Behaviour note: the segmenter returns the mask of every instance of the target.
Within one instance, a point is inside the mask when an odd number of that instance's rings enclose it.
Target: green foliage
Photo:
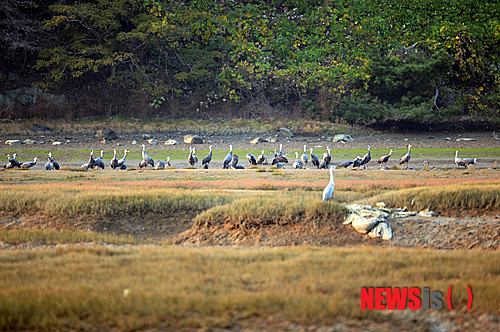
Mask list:
[[[442,49],[428,57],[413,52],[397,57],[393,55],[386,56],[382,55],[382,50],[377,48],[370,56],[370,60],[367,67],[368,78],[364,80],[359,80],[352,85],[358,90],[353,90],[352,95],[343,97],[340,102],[341,115],[345,120],[352,122],[408,118],[413,119],[424,119],[432,116],[436,117],[435,111],[439,111],[439,106],[431,101],[436,99],[436,91],[448,81],[449,72],[452,66],[452,57]]]
[[[104,79],[139,93],[150,95],[150,106],[160,110],[167,107],[167,97],[207,108],[227,99],[244,103],[261,100],[274,104],[282,104],[304,110],[307,116],[314,117],[323,110],[332,110],[336,116],[352,122],[389,119],[450,116],[468,110],[473,113],[495,115],[499,113],[500,72],[498,68],[500,24],[496,1],[485,1],[480,4],[467,0],[417,0],[315,1],[293,0],[212,2],[204,0],[190,1],[123,0],[89,0],[67,5],[53,5],[49,7],[54,15],[44,23],[58,39],[57,43],[46,43],[35,68],[47,70],[52,83],[61,83],[68,79]],[[302,100],[315,103],[306,105]]]

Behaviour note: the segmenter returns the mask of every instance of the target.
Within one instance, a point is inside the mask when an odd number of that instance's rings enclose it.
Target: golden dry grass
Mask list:
[[[237,249],[168,247],[119,250],[100,248],[76,248],[29,251],[0,251],[0,330],[103,329],[127,330],[189,326],[218,326],[230,328],[235,321],[249,317],[266,317],[270,315],[279,315],[291,321],[306,324],[332,324],[337,317],[391,319],[391,315],[380,315],[360,310],[360,287],[429,287],[445,294],[449,286],[453,285],[453,306],[462,311],[467,305],[466,286],[470,285],[474,293],[473,312],[499,314],[498,299],[500,295],[500,256],[494,252],[472,251],[436,251],[412,249],[378,249],[367,247],[345,249],[321,248]]]
[[[490,183],[449,185],[436,187],[427,187],[393,191],[376,196],[367,201],[370,203],[383,202],[387,205],[393,207],[407,207],[411,210],[418,210],[429,209],[441,213],[448,212],[453,214],[457,210],[466,213],[470,211],[477,213],[497,212],[500,208],[500,181],[494,181]]]
[[[202,193],[183,190],[169,190],[139,186],[131,184],[126,188],[103,184],[90,183],[58,183],[56,184],[36,184],[24,186],[9,186],[0,185],[0,211],[15,213],[22,213],[38,211],[51,216],[55,215],[70,217],[76,217],[88,215],[110,216],[115,215],[139,215],[143,213],[160,213],[182,211],[186,210],[201,211],[220,204],[224,204],[233,200],[230,194],[224,193]],[[15,194],[11,193],[15,187]]]
[[[237,200],[229,204],[218,206],[207,210],[198,215],[195,220],[195,225],[208,225],[222,221],[242,225],[241,227],[246,228],[261,227],[265,225],[274,224],[282,225],[290,223],[295,223],[328,222],[334,224],[342,221],[347,213],[347,209],[341,205],[335,202],[324,202],[316,197],[309,195],[300,195],[296,193],[291,194],[283,193],[277,193],[271,196],[264,196],[260,195]]]
[[[231,134],[250,133],[259,134],[279,131],[279,127],[287,127],[295,133],[305,133],[313,135],[328,134],[334,132],[343,132],[347,134],[368,134],[374,131],[362,127],[352,126],[347,124],[298,119],[291,121],[272,119],[255,120],[245,119],[234,119],[226,121],[213,121],[188,119],[166,120],[145,120],[121,118],[107,118],[98,120],[80,121],[65,121],[32,119],[11,123],[0,123],[0,131],[5,134],[14,135],[20,134],[25,135],[33,134],[33,123],[48,126],[55,132],[61,132],[65,134],[93,134],[98,130],[105,128],[111,128],[118,133],[149,132],[177,132],[200,133],[227,133]]]
[[[225,248],[154,247],[139,245],[132,248],[70,246],[61,248],[26,250],[0,250],[0,330],[128,330],[210,326],[231,327],[236,320],[274,315],[303,324],[332,324],[338,317],[389,319],[393,316],[360,310],[360,287],[429,287],[444,293],[453,284],[453,307],[463,310],[467,303],[466,286],[471,286],[474,294],[473,312],[499,315],[500,256],[496,252],[468,250],[444,251],[412,249],[385,249],[369,247],[345,248]],[[228,220],[258,224],[324,219],[340,220],[344,210],[341,203],[356,201],[366,203],[383,200],[389,205],[437,209],[452,206],[457,209],[498,209],[500,183],[497,170],[474,171],[470,173],[413,171],[375,172],[336,171],[336,191],[332,202],[320,202],[321,192],[328,181],[328,173],[320,171],[237,172],[178,170],[165,172],[102,172],[93,174],[69,172],[0,172],[0,210],[19,215],[33,210],[44,214],[75,217],[82,215],[139,214],[143,211],[162,213],[193,209],[199,212],[198,223]],[[0,240],[9,243],[33,242],[42,244],[90,242],[133,243],[135,239],[96,234],[49,231],[23,231],[1,230]]]
[[[7,172],[0,187],[0,211],[12,213],[41,212],[47,215],[74,217],[84,216],[139,215],[146,212],[161,213],[191,210],[201,212],[214,207],[230,203],[245,197],[259,195],[267,199],[284,197],[286,203],[280,205],[288,207],[302,205],[294,213],[296,218],[302,215],[321,198],[321,193],[328,180],[322,171],[299,172],[291,170],[283,171],[278,175],[268,172],[262,173],[253,171],[224,173],[219,170],[211,172],[192,170],[183,170],[175,173],[163,172],[160,179],[153,179],[159,172],[132,173],[126,172],[96,172],[92,174],[83,174],[65,171],[44,173],[36,172]],[[406,206],[417,209],[430,208],[440,212],[449,209],[478,209],[485,211],[499,209],[498,192],[500,180],[487,180],[487,176],[496,177],[497,171],[489,170],[478,174],[455,177],[419,177],[430,172],[403,172],[392,174],[385,172],[363,172],[341,171],[336,173],[334,201],[341,203],[382,201],[391,206]],[[250,208],[245,205],[232,205],[227,214],[249,215],[243,210],[248,209],[262,212],[259,206],[265,206],[268,215],[275,215],[272,211],[273,204],[255,201]],[[33,180],[45,175],[52,177],[53,183],[42,183]],[[394,174],[406,178],[393,179]]]
[[[137,243],[133,237],[128,235],[105,234],[79,231],[51,230],[39,230],[35,229],[31,230],[24,230],[0,228],[0,242],[11,244],[29,243],[45,245],[60,244],[96,242],[103,242],[113,244],[133,244]]]

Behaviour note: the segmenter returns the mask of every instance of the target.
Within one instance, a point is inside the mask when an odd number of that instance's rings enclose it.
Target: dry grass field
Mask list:
[[[379,170],[374,166],[367,170],[335,169],[335,192],[331,201],[323,202],[320,196],[329,179],[328,170],[255,168],[242,170],[190,169],[177,162],[177,166],[163,170],[81,171],[72,165],[60,171],[26,170],[0,170],[0,330],[59,331],[344,331],[492,331],[500,328],[500,254],[500,171],[493,162],[500,157],[495,149],[478,147],[476,151],[492,162],[490,167],[455,168],[451,167]],[[360,309],[361,287],[426,287],[445,293],[453,285],[453,311],[444,306],[442,310],[364,311]],[[440,216],[431,218],[413,217],[392,222],[396,237],[389,241],[369,238],[342,224],[347,213],[346,205],[353,203],[374,204],[382,201],[387,205],[416,211],[431,209]],[[421,159],[442,160],[444,151],[422,146]],[[473,290],[472,310],[467,311],[467,285]],[[354,147],[341,151],[338,156],[356,154],[364,148]],[[86,161],[74,153],[74,165]],[[227,151],[217,150],[216,154],[220,160]],[[466,152],[473,155],[477,152],[472,148]]]

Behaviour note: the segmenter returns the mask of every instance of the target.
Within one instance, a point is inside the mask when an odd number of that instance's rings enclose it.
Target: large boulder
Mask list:
[[[354,214],[352,218],[352,222],[351,223],[354,229],[358,232],[363,234],[367,234],[369,232],[380,222],[385,221],[385,219],[383,218],[372,216],[362,216]]]
[[[285,128],[279,128],[279,131],[284,135],[287,137],[291,138],[293,137],[293,133],[289,129]]]
[[[196,135],[188,135],[184,136],[184,143],[189,144],[202,144],[204,140],[203,137]]]
[[[269,141],[265,139],[260,137],[258,137],[256,138],[249,143],[254,144],[265,143]]]
[[[354,140],[350,135],[342,134],[338,134],[334,136],[333,141],[334,142],[345,142],[345,143],[354,141]]]
[[[10,146],[16,145],[20,145],[23,143],[19,140],[7,140],[5,143],[5,145],[12,145]]]
[[[26,139],[22,142],[25,144],[30,145],[37,144],[37,141],[30,139]]]
[[[388,223],[384,222],[380,222],[367,234],[372,238],[380,237],[384,240],[390,240],[393,238],[393,234],[392,229]]]
[[[109,141],[114,140],[119,138],[118,134],[112,130],[108,128],[105,128],[107,129],[98,130],[95,136],[98,140],[104,140]]]
[[[167,139],[169,140],[165,141],[164,145],[177,145],[179,144],[178,141],[177,141],[173,139]]]

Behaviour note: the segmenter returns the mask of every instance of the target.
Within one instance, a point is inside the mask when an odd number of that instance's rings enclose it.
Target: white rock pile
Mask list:
[[[347,225],[351,224],[356,231],[362,234],[368,234],[370,237],[375,238],[379,237],[385,240],[391,240],[394,235],[391,227],[387,220],[390,218],[404,218],[418,215],[426,217],[437,216],[434,212],[427,210],[416,212],[398,208],[386,208],[384,203],[377,203],[377,207],[373,207],[369,205],[365,205],[355,204],[347,206],[350,213],[346,218],[343,224]]]

